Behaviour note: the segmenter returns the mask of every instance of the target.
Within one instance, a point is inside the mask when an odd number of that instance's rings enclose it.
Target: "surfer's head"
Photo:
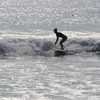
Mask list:
[[[57,28],[56,29],[55,27],[54,32],[57,33]]]

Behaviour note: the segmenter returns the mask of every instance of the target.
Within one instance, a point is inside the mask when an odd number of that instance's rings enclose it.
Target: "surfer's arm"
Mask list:
[[[55,43],[55,46],[58,41],[58,36]]]

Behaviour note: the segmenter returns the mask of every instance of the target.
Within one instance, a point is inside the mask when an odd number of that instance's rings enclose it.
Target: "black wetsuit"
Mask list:
[[[57,42],[59,38],[60,37],[64,39],[67,38],[65,35],[59,32],[56,33],[57,38],[55,43],[57,43]]]

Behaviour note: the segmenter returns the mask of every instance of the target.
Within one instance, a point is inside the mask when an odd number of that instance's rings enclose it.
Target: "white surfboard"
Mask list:
[[[61,50],[58,50],[54,51],[54,56],[58,56],[56,57],[61,56],[65,56],[66,54],[66,52]]]

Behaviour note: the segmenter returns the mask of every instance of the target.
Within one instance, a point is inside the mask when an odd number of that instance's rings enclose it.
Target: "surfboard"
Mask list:
[[[57,50],[55,51],[54,52],[54,56],[58,57],[59,56],[65,56],[66,54],[66,52],[61,50]]]

